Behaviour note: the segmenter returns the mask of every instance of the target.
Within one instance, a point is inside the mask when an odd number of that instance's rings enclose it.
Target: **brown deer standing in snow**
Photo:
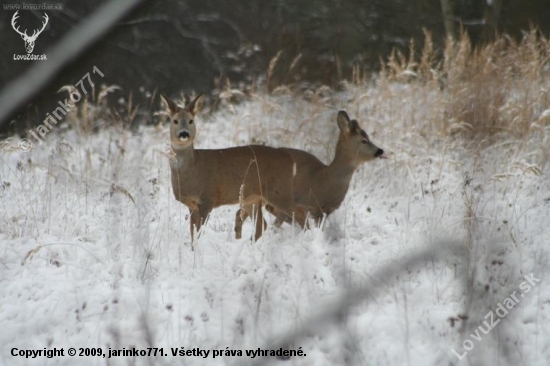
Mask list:
[[[296,175],[294,181],[294,200],[295,206],[293,210],[297,222],[303,227],[307,220],[308,215],[317,225],[324,215],[329,215],[338,208],[344,199],[354,172],[362,163],[370,161],[376,158],[385,158],[384,151],[371,142],[366,132],[361,128],[356,120],[351,120],[345,111],[339,111],[337,118],[337,122],[340,132],[333,161],[327,166],[314,156],[302,150],[286,148],[279,149],[289,153],[296,165]],[[242,224],[252,211],[252,206],[243,206],[236,214],[235,233],[237,238],[241,238]],[[266,209],[277,217],[278,226],[283,222],[292,222],[292,217],[287,215],[276,208],[267,204]],[[264,226],[262,211],[258,210],[257,218]],[[261,202],[254,202],[256,207],[260,207]]]
[[[195,118],[203,106],[204,96],[200,95],[185,107],[181,107],[162,94],[162,99],[168,110],[170,118],[170,142],[174,153],[170,162],[172,187],[176,199],[187,206],[191,214],[190,222],[191,240],[194,241],[194,230],[199,230],[213,208],[223,205],[241,203],[252,213],[254,204],[258,204],[256,213],[261,213],[260,205],[266,204],[289,217],[293,217],[293,183],[294,161],[287,152],[266,146],[252,145],[212,150],[200,150],[194,148],[196,129]],[[264,218],[258,217],[255,235],[256,240],[262,235]]]

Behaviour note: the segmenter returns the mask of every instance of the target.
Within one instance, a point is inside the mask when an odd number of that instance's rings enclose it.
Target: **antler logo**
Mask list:
[[[45,28],[47,24],[49,19],[47,14],[45,12],[44,15],[45,20],[43,23],[42,29],[38,30],[34,30],[33,34],[31,36],[27,35],[27,29],[23,32],[19,31],[19,26],[16,26],[16,20],[19,16],[18,15],[18,11],[16,11],[12,18],[11,24],[14,30],[19,34],[20,34],[25,43],[25,47],[28,54],[32,53],[33,49],[34,49],[35,41]]]

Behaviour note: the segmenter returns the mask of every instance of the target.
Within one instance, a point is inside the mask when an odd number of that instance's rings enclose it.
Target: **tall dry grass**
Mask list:
[[[374,116],[389,109],[409,108],[415,117],[410,117],[410,127],[423,136],[437,136],[455,139],[485,147],[500,141],[514,140],[527,145],[531,136],[541,131],[546,131],[550,125],[550,40],[532,29],[519,43],[504,34],[489,44],[474,48],[467,34],[463,33],[457,42],[448,41],[444,49],[435,49],[430,32],[425,32],[426,36],[421,51],[411,41],[409,53],[405,54],[395,51],[381,63],[381,71],[375,75],[364,72],[359,65],[353,67],[349,80],[342,80],[338,91],[328,86],[315,86],[303,84],[292,84],[291,78],[286,78],[289,84],[278,84],[272,79],[281,53],[275,55],[269,65],[265,78],[257,83],[265,83],[265,89],[258,85],[233,85],[227,80],[216,87],[212,94],[210,113],[214,113],[221,108],[233,112],[236,105],[247,100],[261,100],[264,107],[261,112],[267,115],[274,114],[273,109],[285,109],[284,104],[290,97],[303,104],[300,108],[309,110],[310,118],[295,118],[299,129],[334,110],[344,107],[352,108],[351,113],[360,118],[365,98],[373,99],[378,106],[368,107]],[[138,107],[132,103],[132,93],[126,101],[122,112],[120,105],[108,106],[105,95],[113,90],[108,88],[99,92],[97,97],[90,99],[86,98],[67,118],[69,125],[88,131],[92,126],[131,125],[146,114],[147,122],[158,120],[162,113],[156,113],[154,100],[156,93],[149,99],[147,111],[138,112]],[[419,105],[407,107],[399,104],[404,93],[419,95]],[[290,74],[300,56],[293,61],[288,73]],[[252,137],[259,141],[269,143],[268,138]],[[550,158],[549,149],[544,149],[545,156]],[[397,116],[405,118],[407,110]],[[399,90],[398,85],[407,86]]]
[[[550,92],[548,88],[550,79],[550,40],[539,34],[536,30],[531,30],[519,43],[505,35],[498,38],[492,43],[474,49],[468,36],[465,32],[456,43],[449,41],[443,51],[434,49],[430,34],[426,33],[425,46],[418,57],[415,52],[415,46],[411,44],[409,56],[394,51],[382,66],[380,81],[382,85],[392,82],[413,83],[429,90],[441,105],[443,114],[437,121],[433,121],[439,131],[449,136],[461,135],[467,141],[490,143],[505,139],[527,139],[532,132],[548,127],[550,123]]]
[[[291,83],[280,85],[273,80],[274,70],[278,65],[280,53],[272,59],[264,78],[251,85],[233,84],[228,80],[221,81],[212,92],[208,114],[236,115],[247,109],[228,133],[232,134],[231,142],[235,145],[254,143],[302,148],[313,153],[326,162],[330,160],[337,131],[334,122],[336,110],[345,109],[362,123],[375,139],[384,138],[381,143],[392,141],[393,146],[386,146],[397,153],[416,151],[424,145],[433,145],[435,137],[440,141],[462,141],[466,147],[486,148],[497,143],[514,144],[515,152],[509,154],[512,161],[517,158],[521,151],[532,150],[534,144],[540,149],[528,163],[540,165],[542,161],[550,161],[550,147],[546,143],[550,125],[550,41],[533,29],[519,43],[506,36],[499,37],[492,43],[475,49],[464,32],[456,43],[449,41],[444,49],[436,49],[428,31],[422,49],[411,43],[408,55],[395,51],[382,62],[380,72],[375,74],[365,72],[359,65],[354,66],[349,80],[342,80],[337,88],[321,85]],[[64,118],[68,127],[80,132],[82,137],[105,128],[131,128],[151,122],[157,123],[165,120],[156,93],[147,93],[143,102],[130,92],[127,98],[117,96],[128,93],[114,86],[104,87],[87,96]],[[210,126],[206,124],[201,135],[211,140]],[[287,71],[289,75],[298,62],[298,56]],[[61,91],[71,91],[70,87],[63,87]],[[248,107],[238,108],[246,103]]]

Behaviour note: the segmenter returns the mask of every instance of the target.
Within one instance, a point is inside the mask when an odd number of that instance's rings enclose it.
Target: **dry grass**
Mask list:
[[[435,49],[428,31],[421,51],[411,42],[407,56],[395,51],[383,62],[381,71],[375,75],[367,73],[359,66],[353,67],[350,81],[342,80],[338,90],[322,85],[295,84],[279,85],[273,78],[282,53],[274,55],[261,85],[232,84],[228,79],[220,80],[211,97],[210,112],[235,114],[239,105],[248,101],[258,102],[252,111],[234,126],[232,141],[236,144],[251,142],[302,148],[312,152],[324,161],[330,160],[333,146],[330,142],[335,132],[334,115],[338,109],[345,109],[375,136],[383,129],[382,136],[397,142],[393,149],[412,150],[436,138],[452,142],[463,141],[466,147],[474,146],[483,148],[506,141],[517,143],[519,151],[531,144],[539,144],[538,158],[530,163],[539,163],[550,158],[550,147],[544,145],[550,125],[550,41],[535,31],[530,31],[520,43],[503,36],[490,44],[474,49],[467,35],[463,33],[456,43],[449,42],[443,50]],[[107,127],[125,128],[164,120],[156,93],[149,93],[143,102],[130,92],[128,98],[118,97],[118,103],[113,105],[114,92],[121,93],[116,86],[104,86],[83,97],[64,119],[68,125],[84,134]],[[291,63],[288,73],[297,67],[301,59],[298,55]],[[399,131],[389,121],[399,121],[406,131]],[[59,92],[76,92],[73,87],[62,87]],[[283,121],[275,125],[265,126],[265,120]]]
[[[439,125],[440,131],[452,136],[458,134],[465,137],[467,141],[491,143],[507,138],[526,139],[533,130],[549,127],[550,120],[545,112],[550,105],[549,83],[550,57],[550,41],[534,30],[525,35],[522,41],[518,43],[506,36],[502,36],[492,43],[474,50],[466,33],[455,43],[449,42],[439,58],[428,33],[426,35],[425,47],[417,61],[413,44],[407,57],[395,51],[384,65],[380,76],[382,83],[397,82],[422,85],[422,88],[430,90],[443,108],[443,117],[441,121],[433,121]]]

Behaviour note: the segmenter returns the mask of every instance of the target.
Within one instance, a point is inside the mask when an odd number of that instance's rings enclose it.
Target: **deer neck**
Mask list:
[[[337,147],[333,161],[323,169],[321,174],[317,175],[317,181],[322,183],[322,188],[318,189],[317,193],[321,195],[322,199],[322,203],[321,207],[322,211],[328,214],[340,206],[341,203],[344,199],[349,187],[350,182],[357,167],[353,158],[345,149],[341,149],[340,143]]]
[[[182,148],[176,148],[172,146],[173,153],[171,161],[171,167],[180,170],[182,169],[187,170],[187,169],[195,166],[196,158],[196,151],[193,145],[188,146],[190,147]]]
[[[344,144],[340,140],[337,145],[334,158],[330,165],[327,168],[331,177],[335,177],[336,179],[349,182],[358,166],[357,161],[355,154],[342,146]]]

